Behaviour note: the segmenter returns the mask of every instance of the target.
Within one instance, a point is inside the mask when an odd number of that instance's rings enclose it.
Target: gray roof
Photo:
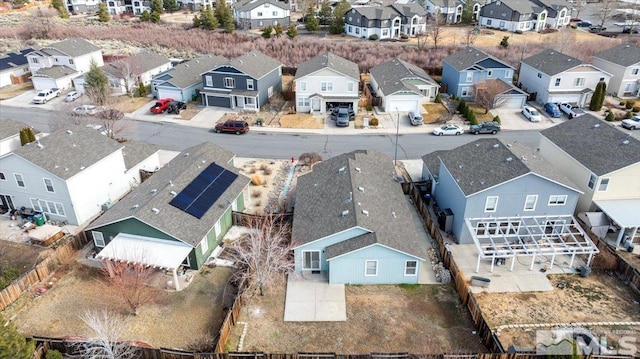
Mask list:
[[[426,249],[417,234],[416,228],[413,222],[408,202],[399,183],[393,178],[394,166],[391,158],[376,151],[354,151],[330,159],[314,165],[312,172],[299,177],[297,184],[292,240],[300,244],[305,244],[357,226],[376,234],[374,240],[370,236],[364,241],[359,237],[345,241],[330,251],[332,256],[340,255],[363,247],[372,241],[421,258],[426,258]],[[363,209],[368,211],[368,215],[362,213]],[[349,211],[343,216],[344,211]]]
[[[615,128],[611,125],[589,114],[579,117],[579,121],[568,121],[541,131],[541,135],[545,137],[596,175],[601,176],[640,162],[640,141]]]
[[[447,63],[459,71],[467,69],[479,62],[486,59],[491,59],[498,62],[502,64],[506,67],[512,68],[511,66],[500,60],[484,52],[473,47],[467,47],[456,52],[445,58],[443,61]]]
[[[209,231],[230,206],[228,201],[236,198],[250,182],[249,178],[241,174],[230,164],[233,154],[211,143],[207,142],[186,149],[107,211],[88,227],[93,229],[130,218],[134,218],[195,247]],[[179,193],[211,163],[215,163],[239,176],[227,188],[220,197],[201,218],[197,218],[169,204],[173,198],[171,191]]]
[[[419,91],[416,87],[402,81],[411,78],[421,78],[435,85],[435,81],[422,69],[417,66],[397,58],[393,60],[386,62],[375,67],[370,70],[370,73],[380,87],[382,94],[387,95],[402,91]]]
[[[509,8],[521,14],[532,13],[537,13],[541,11],[542,7],[532,1],[524,0],[501,0],[502,4],[506,5]]]
[[[125,168],[128,170],[135,166],[155,153],[159,151],[159,148],[155,145],[145,142],[127,140],[124,144],[123,154],[125,163]]]
[[[329,52],[328,52],[312,58],[299,64],[296,72],[295,79],[303,77],[325,68],[331,69],[341,74],[359,81],[360,77],[359,66],[353,62]]]
[[[184,89],[199,83],[202,83],[202,78],[201,74],[218,66],[223,64],[228,63],[228,59],[222,56],[208,55],[204,55],[180,64],[174,67],[173,69],[157,76],[162,76],[168,73],[172,78],[166,82],[178,88]]]
[[[84,39],[80,38],[71,38],[66,40],[59,42],[46,46],[41,49],[42,52],[49,53],[47,50],[51,49],[59,51],[61,53],[71,57],[75,57],[91,53],[92,52],[100,50],[100,48],[96,46]]]
[[[277,60],[267,56],[258,51],[252,51],[239,57],[229,60],[227,64],[243,72],[256,79],[259,79],[282,65],[282,63]]]
[[[509,181],[529,173],[534,173],[576,190],[576,186],[565,176],[559,173],[555,168],[532,149],[516,142],[512,143],[494,138],[485,138],[463,145],[452,150],[442,151],[439,155],[440,159],[466,196],[468,196]]]
[[[406,17],[412,17],[416,15],[421,16],[425,16],[426,14],[425,8],[418,3],[396,4],[389,5],[395,9],[395,10],[401,14]]]
[[[103,66],[103,70],[107,73],[117,78],[121,78],[128,73],[132,75],[140,75],[166,64],[171,63],[171,60],[165,56],[160,54],[148,51],[143,51],[134,55],[108,63]],[[128,68],[121,69],[122,67],[128,65]]]
[[[556,10],[556,11],[561,10],[564,8],[569,9],[571,9],[572,6],[565,0],[538,0],[540,3],[549,8]]]
[[[389,6],[384,7],[370,6],[362,7],[352,8],[360,14],[368,19],[372,19],[385,20],[392,19],[396,17],[400,17],[400,14],[396,10]]]
[[[72,68],[65,65],[57,65],[52,67],[44,68],[39,68],[34,75],[42,76],[46,76],[55,79],[59,79],[71,75],[75,74],[79,74],[80,72]]]
[[[13,120],[9,119],[1,118],[0,121],[0,140],[4,140],[14,136],[19,135],[20,131],[21,130],[30,126],[20,121]]]
[[[616,64],[626,67],[636,64],[640,63],[640,47],[634,45],[628,44],[622,44],[607,50],[598,53],[593,56],[610,62]]]
[[[539,53],[522,60],[522,62],[550,76],[552,76],[563,72],[580,65],[584,63],[581,60],[561,53],[552,49],[546,49]]]
[[[422,156],[423,162],[432,176],[436,177],[439,175],[440,163],[440,158],[439,158],[442,153],[446,152],[446,150],[438,150]]]
[[[461,1],[457,0],[430,0],[434,5],[443,8],[449,8],[456,7],[461,4]]]
[[[47,136],[43,137],[39,140],[40,146],[33,142],[17,149],[14,154],[38,166],[64,180],[68,179],[79,173],[84,169],[95,164],[125,146],[93,129],[83,126],[66,126],[68,128],[54,132]]]
[[[268,3],[274,6],[281,8],[286,9],[285,5],[276,0],[243,0],[245,1],[240,1],[234,4],[233,3],[233,8],[239,11],[249,11],[263,4]]]

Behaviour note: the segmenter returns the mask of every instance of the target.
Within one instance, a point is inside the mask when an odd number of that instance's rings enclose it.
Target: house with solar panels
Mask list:
[[[233,154],[211,143],[203,143],[186,149],[87,227],[87,232],[92,238],[100,259],[126,261],[171,271],[175,274],[179,267],[195,269],[200,269],[232,225],[232,211],[244,211],[250,179],[240,174],[233,164]],[[178,285],[177,277],[174,282]]]
[[[21,83],[30,72],[28,62],[25,56],[26,54],[35,51],[31,48],[27,48],[19,51],[0,54],[0,88],[10,85],[13,83]]]

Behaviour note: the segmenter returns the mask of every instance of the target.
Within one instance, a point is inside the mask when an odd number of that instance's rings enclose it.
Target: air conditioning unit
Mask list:
[[[113,202],[109,201],[106,202],[101,205],[102,212],[103,211],[105,211],[112,207],[114,204]]]

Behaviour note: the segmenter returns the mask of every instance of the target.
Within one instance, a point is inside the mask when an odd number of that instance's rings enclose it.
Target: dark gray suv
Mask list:
[[[484,122],[480,123],[477,125],[472,125],[470,126],[470,130],[469,132],[475,135],[480,134],[486,134],[488,133],[495,134],[501,130],[500,125],[498,122],[492,121],[487,121],[489,122]]]
[[[336,126],[341,127],[348,127],[350,118],[349,111],[347,108],[339,108],[339,109],[336,114],[335,120],[336,122]],[[333,113],[332,116],[333,118]]]

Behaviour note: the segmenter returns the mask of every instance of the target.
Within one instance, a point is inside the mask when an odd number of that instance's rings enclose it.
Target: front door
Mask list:
[[[321,100],[318,98],[313,98],[312,101],[312,107],[313,111],[319,111],[321,107]]]
[[[303,270],[320,270],[320,251],[304,251],[303,254]]]
[[[0,195],[0,202],[2,206],[6,208],[10,211],[14,210],[15,208],[11,198],[9,195]]]

